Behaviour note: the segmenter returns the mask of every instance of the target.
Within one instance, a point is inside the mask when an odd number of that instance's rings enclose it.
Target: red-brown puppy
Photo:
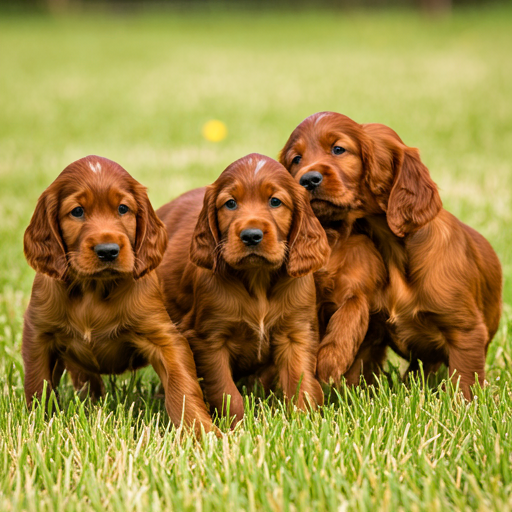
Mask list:
[[[309,189],[313,210],[324,223],[354,219],[373,240],[384,260],[389,277],[383,303],[388,318],[387,325],[392,347],[400,354],[411,361],[410,370],[418,369],[418,359],[422,360],[426,373],[434,371],[443,363],[449,366],[450,375],[459,376],[461,389],[467,398],[471,398],[470,385],[474,383],[476,373],[480,383],[484,383],[486,351],[498,327],[501,311],[502,276],[500,263],[490,244],[479,234],[443,209],[437,189],[420,157],[417,149],[406,146],[393,130],[381,124],[361,125],[340,114],[325,111],[309,117],[295,129],[282,152],[282,159],[295,178]]]
[[[258,154],[251,154],[231,164],[210,187],[191,191],[160,208],[157,213],[168,228],[169,245],[158,273],[163,286],[165,302],[169,313],[190,342],[196,362],[199,377],[203,378],[205,394],[210,406],[225,414],[225,396],[230,395],[230,414],[240,420],[243,416],[243,400],[233,381],[261,370],[268,375],[276,375],[278,384],[288,399],[297,394],[297,405],[301,408],[323,403],[323,393],[314,375],[318,340],[313,272],[321,267],[328,258],[329,250],[325,234],[311,209],[306,192],[278,162]]]
[[[116,163],[101,157],[89,156],[70,164],[40,197],[30,224],[25,233],[24,248],[27,261],[37,272],[24,324],[22,351],[25,369],[25,394],[29,405],[34,396],[41,397],[44,381],[51,388],[57,385],[65,367],[70,371],[76,390],[89,382],[91,394],[97,396],[103,392],[102,374],[117,374],[152,364],[163,383],[167,410],[174,424],[195,425],[199,431],[202,425],[208,432],[212,427],[197,379],[192,354],[186,340],[177,330],[166,313],[155,269],[162,259],[167,243],[166,230],[152,208],[144,188]]]

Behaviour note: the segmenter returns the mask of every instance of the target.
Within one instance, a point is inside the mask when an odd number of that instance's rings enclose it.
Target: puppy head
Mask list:
[[[388,224],[395,234],[402,236],[417,229],[435,217],[441,207],[441,200],[425,166],[421,162],[416,149],[406,147],[394,131],[381,125],[360,125],[346,116],[332,112],[321,112],[308,117],[293,132],[280,154],[280,161],[303,186],[308,190],[313,210],[324,226],[344,220],[349,216],[355,219],[374,214],[387,213]]]
[[[64,279],[70,273],[80,278],[109,279],[121,275],[132,274],[136,279],[153,269],[160,263],[167,244],[166,228],[157,217],[148,199],[145,188],[130,176],[121,166],[105,158],[89,156],[69,165],[39,198],[34,214],[24,236],[24,251],[28,262],[37,271],[58,279]]]
[[[329,249],[324,231],[312,212],[304,189],[297,184],[280,164],[274,160],[259,154],[251,154],[231,164],[206,191],[204,202],[193,237],[191,248],[191,260],[199,266],[217,271],[225,264],[237,270],[266,268],[270,271],[278,269],[285,265],[290,276],[298,277],[316,270],[322,266],[329,254]]]
[[[368,199],[362,186],[365,169],[364,154],[368,152],[371,143],[364,133],[362,127],[344,115],[328,112],[322,112],[306,118],[293,132],[280,154],[280,162],[289,170],[292,175],[308,192],[313,210],[325,227],[333,222],[345,220],[349,214],[357,217],[362,216],[368,206]]]

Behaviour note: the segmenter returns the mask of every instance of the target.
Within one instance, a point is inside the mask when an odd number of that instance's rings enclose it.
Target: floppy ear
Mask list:
[[[371,138],[370,142],[362,146],[362,156],[366,174],[365,179],[371,191],[381,208],[387,215],[387,223],[395,235],[402,237],[415,231],[434,219],[442,207],[442,202],[435,184],[431,178],[427,167],[422,163],[417,149],[406,146],[395,132],[387,126],[374,124],[375,125],[364,125],[365,130]]]
[[[405,148],[402,165],[397,169],[394,183],[389,197],[387,211],[387,222],[392,231],[398,236],[402,237],[417,230],[435,218],[442,207],[442,202],[436,186],[432,179],[426,166],[421,162],[418,151],[413,148]]]
[[[292,277],[300,277],[312,272],[319,270],[327,261],[330,255],[330,249],[325,232],[312,210],[308,199],[307,192],[304,188],[299,186],[295,202],[295,210],[289,237],[289,247],[287,267],[288,274]]]
[[[367,125],[362,125],[365,133],[360,137],[361,149],[361,155],[365,172],[364,180],[381,209],[385,212],[387,211],[389,195],[393,185],[395,173],[395,169],[400,168],[403,157],[403,152],[398,145],[398,141],[392,138],[392,130],[382,125],[371,124]]]
[[[214,189],[211,187],[207,187],[203,203],[203,207],[199,215],[198,220],[193,235],[190,248],[190,260],[196,265],[211,270],[215,270],[216,262],[216,250],[219,239],[216,216],[215,197]]]
[[[133,274],[135,279],[138,279],[156,268],[160,263],[164,255],[168,241],[168,235],[164,224],[157,216],[149,200],[145,186],[137,185],[134,192],[138,208],[136,220],[137,224],[136,229],[136,239],[134,251],[135,255],[135,262]]]
[[[58,220],[58,196],[51,185],[40,197],[30,223],[25,232],[24,237],[24,253],[29,265],[37,271],[56,279],[63,279],[66,273],[68,266],[65,249],[60,232]]]

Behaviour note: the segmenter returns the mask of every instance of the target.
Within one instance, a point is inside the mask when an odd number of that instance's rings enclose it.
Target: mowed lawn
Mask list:
[[[512,9],[455,12],[447,19],[430,19],[414,13],[317,12],[313,13],[204,12],[52,18],[0,18],[0,510],[132,511],[347,510],[437,511],[454,510],[512,510],[512,235]],[[23,259],[22,238],[38,197],[67,164],[90,153],[113,158],[147,187],[155,208],[189,189],[211,183],[229,163],[251,151],[275,157],[294,127],[306,116],[320,110],[337,110],[361,122],[382,122],[394,128],[407,144],[418,147],[440,190],[446,208],[485,235],[492,242],[503,264],[505,280],[503,321],[489,352],[487,367],[489,383],[470,404],[460,399],[441,374],[434,382],[401,384],[397,357],[378,387],[332,392],[325,407],[314,413],[287,412],[277,398],[264,401],[248,396],[245,423],[219,440],[212,435],[199,442],[169,425],[153,370],[105,380],[109,395],[99,405],[75,398],[68,377],[61,382],[59,403],[52,402],[53,414],[46,417],[42,409],[27,411],[23,395],[23,371],[20,353],[22,322],[34,274]],[[209,119],[220,119],[228,126],[229,136],[219,144],[205,141],[200,127]]]

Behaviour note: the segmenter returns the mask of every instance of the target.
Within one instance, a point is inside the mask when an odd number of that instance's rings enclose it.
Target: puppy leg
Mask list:
[[[244,415],[244,408],[243,399],[233,380],[230,364],[230,353],[225,347],[214,351],[205,351],[204,347],[200,350],[196,351],[196,358],[198,366],[198,373],[203,379],[203,384],[205,391],[206,397],[211,409],[216,409],[220,415],[227,416],[227,400],[229,395],[229,416],[234,417],[233,424],[242,420]]]
[[[327,327],[326,334],[320,344],[318,353],[317,374],[320,380],[327,383],[333,380],[338,383],[342,375],[349,371],[368,329],[369,319],[369,307],[366,297],[362,295],[357,295],[348,299],[332,316]]]
[[[279,384],[283,391],[286,400],[290,400],[297,396],[296,406],[304,410],[308,407],[315,409],[317,405],[323,405],[324,397],[322,389],[314,374],[315,367],[314,340],[306,334],[311,332],[310,325],[305,325],[301,330],[289,335],[276,335],[274,341],[274,361],[279,377]]]
[[[193,427],[198,435],[201,431],[201,425],[207,433],[214,428],[204,402],[202,392],[197,379],[195,366],[192,353],[186,339],[174,330],[170,332],[155,333],[150,337],[151,347],[146,349],[146,354],[148,359],[161,379],[165,392],[165,402],[167,411],[171,420],[175,426],[179,426],[183,422],[186,426]]]
[[[196,369],[191,349],[186,339],[171,322],[162,304],[162,308],[155,311],[137,325],[136,330],[139,334],[133,341],[147,361],[153,366],[161,381],[164,389],[166,409],[173,424],[177,427],[183,424],[194,429],[197,434],[201,434],[201,426],[207,432],[215,429],[206,408],[201,390],[197,377]]]
[[[472,330],[466,331],[457,331],[450,333],[449,340],[449,374],[455,381],[460,377],[460,389],[463,393],[466,399],[471,400],[473,395],[470,388],[475,382],[475,373],[481,386],[483,386],[485,381],[485,367],[486,345],[489,337],[487,329],[483,321],[475,326]]]
[[[22,355],[25,373],[24,388],[27,405],[30,407],[34,398],[41,399],[45,380],[47,383],[47,397],[53,388],[52,381],[52,374],[57,361],[56,355],[51,351],[51,341],[48,336],[44,335],[40,336],[35,333],[31,325],[25,321],[24,326],[22,344]]]

